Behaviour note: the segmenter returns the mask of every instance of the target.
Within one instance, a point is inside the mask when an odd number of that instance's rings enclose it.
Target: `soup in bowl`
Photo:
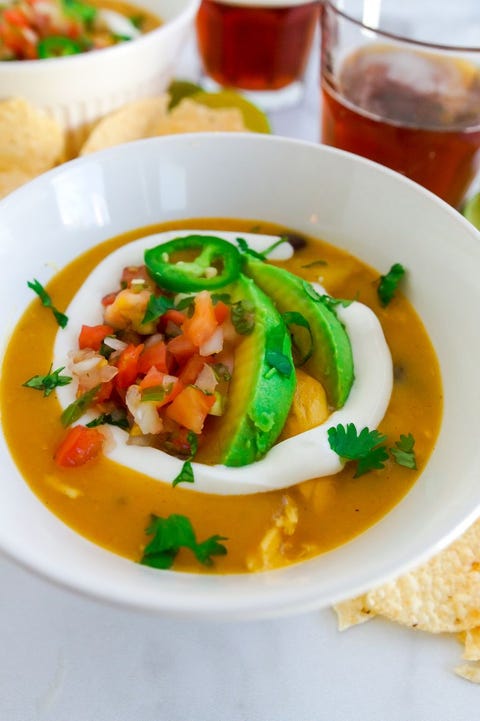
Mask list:
[[[2,461],[5,471],[1,546],[20,561],[62,583],[100,597],[141,608],[217,617],[265,616],[317,607],[356,594],[401,572],[444,546],[474,518],[478,505],[473,421],[476,401],[460,390],[473,373],[471,356],[456,352],[455,345],[466,334],[475,343],[469,317],[448,326],[445,284],[465,309],[477,301],[475,284],[468,281],[476,251],[476,232],[456,213],[417,186],[376,165],[335,150],[276,138],[205,136],[142,141],[81,159],[41,177],[10,197],[0,207],[8,252],[13,262],[3,272],[5,351],[2,376]],[[21,209],[41,207],[34,224]],[[447,269],[447,260],[455,251],[456,263]]]

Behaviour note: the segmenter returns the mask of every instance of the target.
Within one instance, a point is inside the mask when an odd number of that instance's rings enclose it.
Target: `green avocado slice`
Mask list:
[[[333,312],[320,300],[314,300],[314,291],[309,295],[307,282],[286,270],[257,259],[249,255],[244,255],[244,270],[272,300],[281,314],[294,311],[304,316],[310,326],[311,338],[303,331],[293,332],[293,341],[304,357],[309,356],[302,368],[324,386],[329,403],[335,410],[343,406],[350,392],[354,378],[353,356],[350,341],[344,327]]]
[[[240,274],[239,279],[229,287],[233,303],[241,303],[253,312],[254,323],[250,333],[244,334],[236,350],[234,370],[230,384],[227,408],[221,418],[212,418],[207,442],[199,451],[195,459],[201,461],[205,458],[214,458],[215,462],[230,466],[243,466],[254,462],[263,457],[275,442],[283,427],[290,409],[295,391],[296,379],[289,332],[282,318],[271,301],[252,280]]]

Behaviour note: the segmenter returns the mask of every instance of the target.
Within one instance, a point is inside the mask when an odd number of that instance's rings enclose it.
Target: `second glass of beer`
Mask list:
[[[203,0],[197,16],[197,36],[199,52],[205,74],[218,86],[233,88],[243,91],[265,109],[275,109],[295,105],[302,98],[302,82],[318,21],[319,2],[300,0]]]

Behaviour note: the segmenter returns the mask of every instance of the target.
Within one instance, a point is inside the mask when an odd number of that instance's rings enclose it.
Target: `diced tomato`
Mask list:
[[[125,389],[134,383],[139,373],[138,366],[139,358],[144,348],[144,344],[134,345],[130,343],[122,352],[117,362],[118,373],[115,377],[114,381],[116,386],[121,389]]]
[[[188,386],[180,393],[166,409],[166,415],[181,425],[198,434],[202,431],[205,419],[209,411],[215,402],[215,395],[208,396],[198,389],[193,386]]]
[[[167,350],[166,345],[163,341],[159,341],[144,348],[139,358],[138,367],[139,374],[140,373],[146,374],[152,367],[164,373],[168,373],[167,360]]]
[[[202,291],[195,296],[194,308],[194,312],[191,318],[187,319],[183,325],[183,329],[184,335],[190,339],[195,346],[199,347],[208,339],[212,336],[218,325],[211,296],[208,291]]]
[[[74,467],[82,465],[95,458],[101,453],[105,439],[102,433],[96,428],[88,428],[82,425],[78,425],[69,429],[65,437],[55,453],[54,460],[57,465],[63,467]]]
[[[114,333],[114,329],[108,325],[100,325],[92,326],[82,325],[81,331],[79,337],[78,344],[80,349],[89,348],[99,352],[102,343],[106,336]]]
[[[98,392],[95,397],[95,403],[100,403],[110,399],[114,386],[113,379],[102,383],[100,388]]]
[[[205,358],[202,357],[197,353],[188,359],[179,374],[179,378],[185,386],[192,385],[202,370],[205,363]]]
[[[107,306],[113,304],[118,294],[118,292],[113,292],[108,294],[102,298],[102,305],[106,307]]]
[[[145,377],[140,381],[139,386],[141,390],[152,389],[158,388],[159,391],[165,391],[165,395],[161,400],[155,401],[157,408],[159,408],[169,403],[184,389],[184,385],[177,377],[166,374],[159,371],[154,368],[151,368]]]
[[[167,347],[168,351],[172,354],[178,364],[182,365],[198,350],[192,341],[184,335],[180,335],[168,341]]]
[[[164,327],[170,321],[178,326],[182,326],[187,318],[185,314],[178,310],[174,309],[169,309],[163,314],[162,319],[162,323]]]
[[[147,271],[145,265],[140,266],[129,266],[124,268],[122,273],[121,280],[121,286],[125,288],[131,288],[131,281],[134,279],[140,279],[144,281],[148,284],[152,284],[152,280]]]
[[[21,27],[28,27],[29,23],[27,19],[23,13],[17,8],[12,7],[8,8],[3,10],[3,20],[10,24],[15,25]]]
[[[214,306],[214,311],[217,322],[220,326],[230,315],[230,307],[222,301],[218,301]]]

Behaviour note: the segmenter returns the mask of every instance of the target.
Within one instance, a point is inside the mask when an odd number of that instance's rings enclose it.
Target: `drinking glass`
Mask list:
[[[322,7],[321,91],[322,95],[321,140],[325,143],[369,158],[404,174],[432,191],[455,207],[459,207],[477,172],[480,158],[480,38],[478,32],[480,5],[478,1],[402,0],[325,0]]]
[[[292,106],[299,102],[303,93],[303,77],[318,23],[319,11],[319,2],[310,0],[202,0],[197,17],[197,37],[199,53],[205,75],[217,86],[233,88],[242,91],[262,108],[269,110]]]

